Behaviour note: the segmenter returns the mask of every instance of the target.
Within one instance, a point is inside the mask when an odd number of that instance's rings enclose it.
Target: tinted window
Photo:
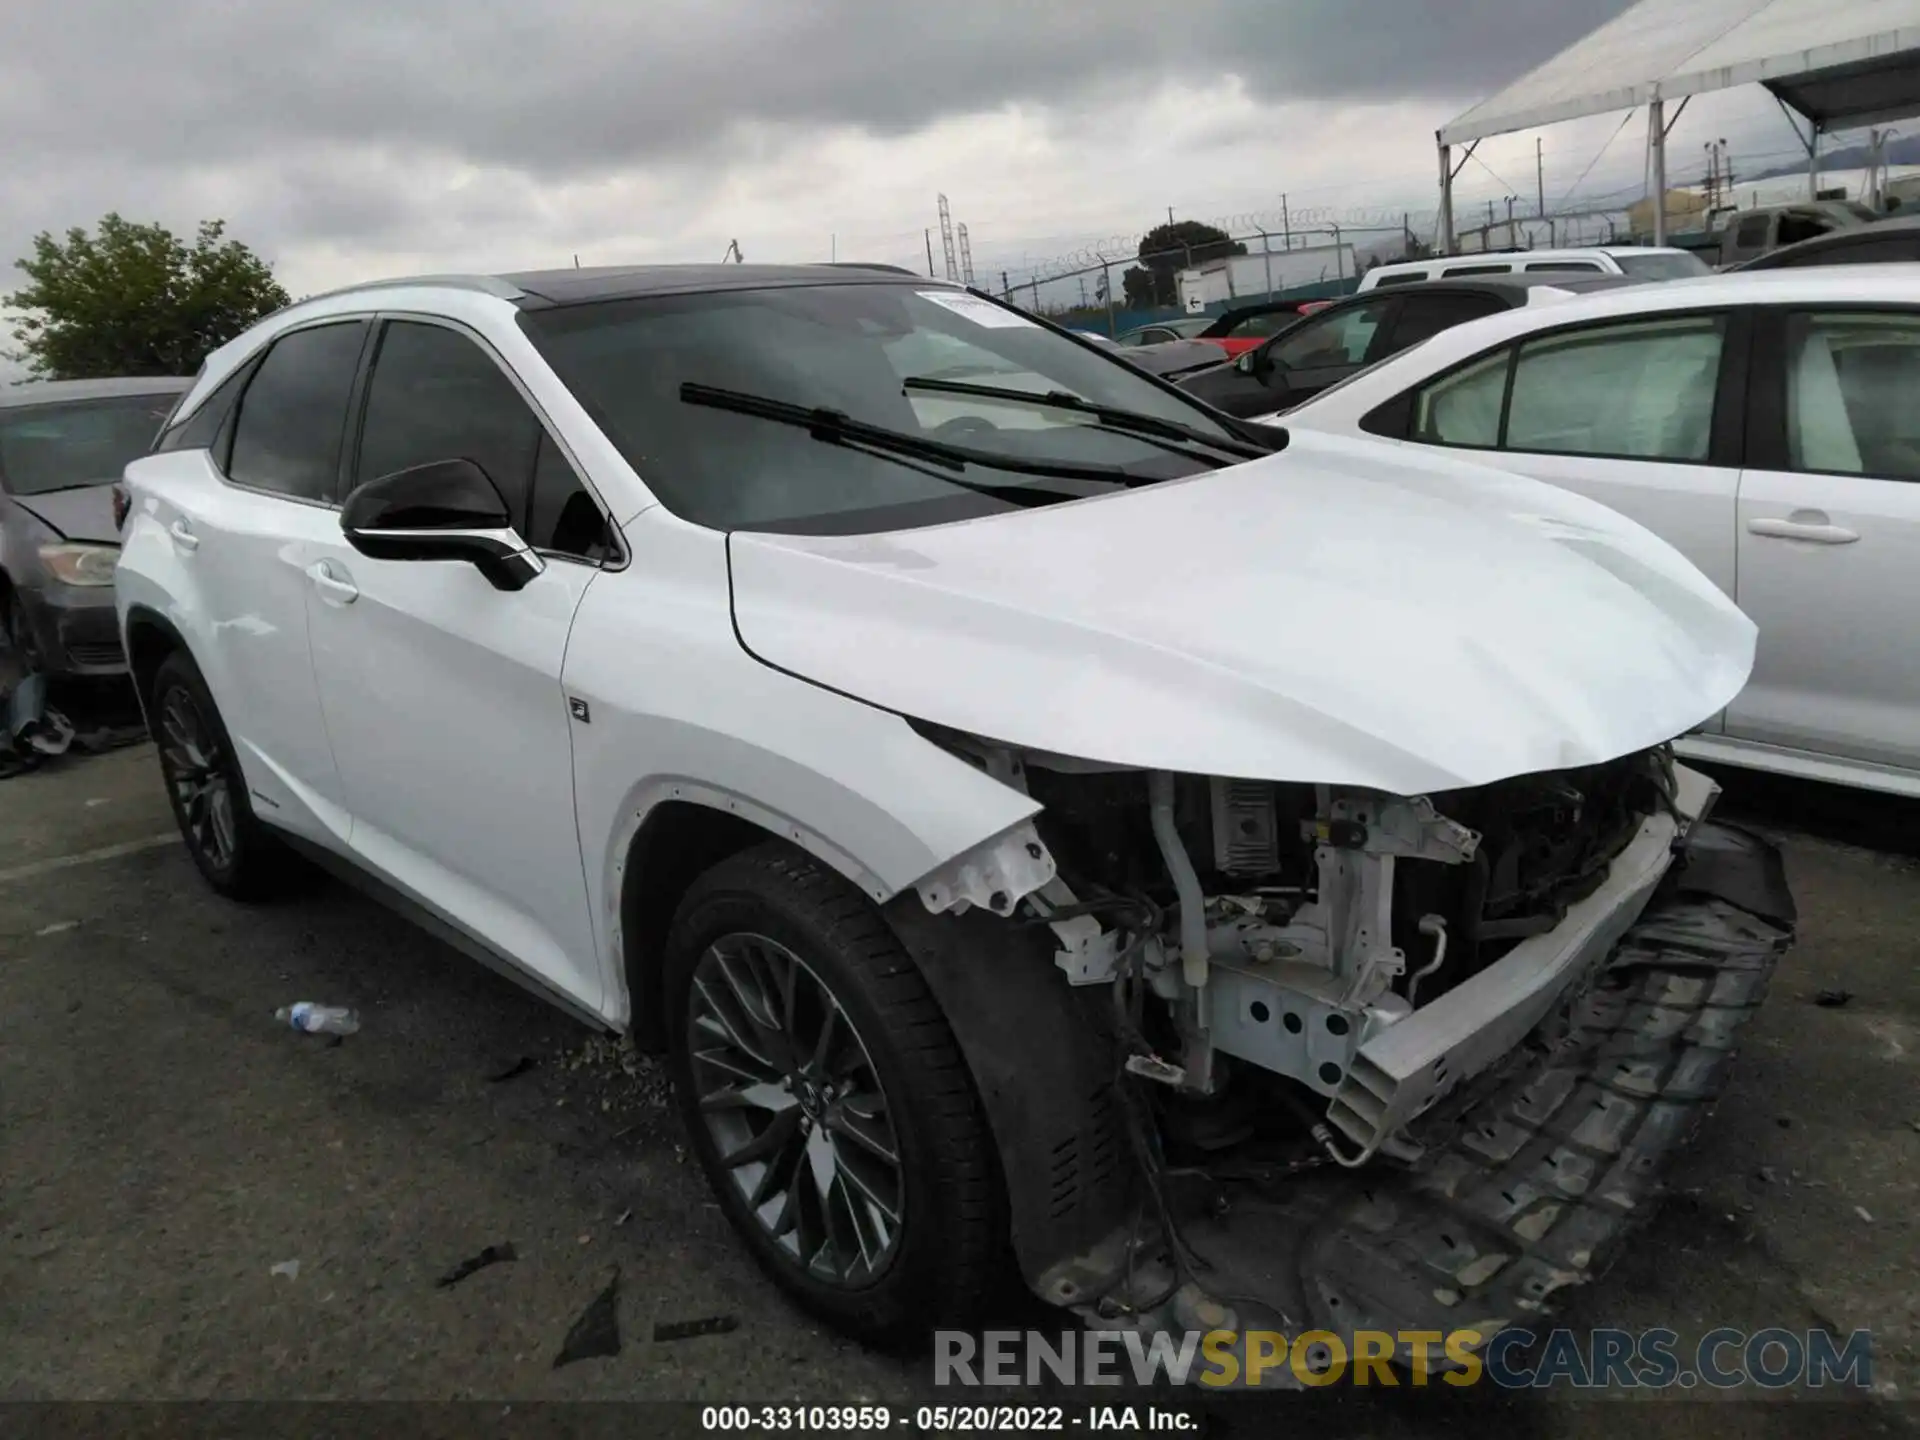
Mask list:
[[[1615,254],[1614,259],[1626,275],[1635,279],[1652,281],[1690,278],[1712,273],[1710,267],[1697,255],[1685,252],[1630,254]]]
[[[1791,212],[1781,215],[1778,230],[1778,245],[1785,246],[1822,236],[1840,228],[1837,222],[1823,215]]]
[[[470,338],[442,326],[394,321],[385,326],[371,374],[353,483],[357,484],[415,466],[450,459],[467,459],[485,471],[506,501],[516,528],[524,529],[528,489],[540,427],[531,409],[498,365]]]
[[[177,397],[170,393],[0,409],[0,481],[10,494],[29,495],[118,480],[127,463],[148,453],[159,427]]]
[[[1575,260],[1556,260],[1530,263],[1524,267],[1527,273],[1543,272],[1560,273],[1566,272],[1599,273],[1603,268],[1595,262]]]
[[[229,477],[239,483],[297,498],[332,502],[335,497],[346,411],[366,326],[357,320],[296,331],[275,342],[241,396],[228,467]]]
[[[1638,458],[1701,460],[1707,458],[1722,342],[1722,321],[1704,317],[1596,328],[1532,341],[1520,347],[1504,436],[1507,449]]]
[[[811,409],[835,410],[868,424],[1029,464],[1118,467],[1130,484],[1194,474],[1207,464],[1051,405],[922,389],[906,382],[930,380],[1044,394],[1055,392],[1175,421],[1218,439],[1226,434],[1205,408],[1163,389],[1124,360],[1075,342],[989,300],[905,279],[838,283],[640,297],[522,312],[517,321],[652,492],[674,513],[712,528],[858,534],[1008,511],[1019,503],[954,482],[1024,487],[1043,502],[1118,489],[1120,478],[1074,481],[975,464],[961,472],[815,439],[813,430],[687,401],[683,387],[695,384]]]
[[[1812,265],[1887,263],[1903,263],[1920,260],[1920,234],[1910,233],[1901,237],[1884,237],[1852,243],[1836,243],[1814,249],[1802,254],[1783,256],[1773,263],[1779,268]]]
[[[523,536],[534,548],[576,556],[597,564],[609,555],[608,528],[603,512],[557,445],[543,430],[538,441],[528,520]]]
[[[237,396],[252,373],[253,366],[243,364],[214,390],[186,419],[169,427],[159,438],[153,449],[159,451],[209,449],[213,446]]]
[[[1497,354],[1477,362],[1430,385],[1419,393],[1415,408],[1413,438],[1421,442],[1466,446],[1495,447],[1498,441],[1511,350],[1503,349]]]
[[[1233,338],[1266,338],[1294,324],[1300,318],[1299,311],[1287,310],[1254,315],[1239,320],[1228,329],[1227,335]]]
[[[1390,353],[1396,353],[1461,323],[1496,313],[1504,307],[1492,296],[1448,294],[1416,293],[1403,297],[1390,342]]]
[[[1445,269],[1442,273],[1444,277],[1452,277],[1511,273],[1513,267],[1509,262],[1498,264],[1488,264],[1456,266]]]
[[[1771,216],[1763,214],[1747,218],[1741,222],[1735,234],[1735,244],[1739,249],[1763,247],[1767,242]]]
[[[1423,281],[1427,276],[1424,270],[1382,275],[1373,282],[1373,288],[1407,284]]]
[[[1920,412],[1912,402],[1920,388],[1920,317],[1910,315],[1818,314],[1791,317],[1788,334],[1787,421],[1789,462],[1793,469],[1869,475],[1910,480],[1920,479]]]
[[[1268,348],[1268,357],[1279,367],[1295,371],[1362,364],[1388,310],[1394,302],[1385,298],[1322,314],[1291,329]]]

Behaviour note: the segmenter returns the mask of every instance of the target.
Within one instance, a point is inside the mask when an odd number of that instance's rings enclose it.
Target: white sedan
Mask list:
[[[1920,266],[1871,265],[1722,276],[1616,290],[1460,325],[1269,422],[1305,430],[1376,437],[1525,474],[1597,499],[1669,541],[1739,604],[1760,629],[1753,679],[1724,711],[1677,745],[1684,755],[1901,794],[1920,795],[1920,511]]]

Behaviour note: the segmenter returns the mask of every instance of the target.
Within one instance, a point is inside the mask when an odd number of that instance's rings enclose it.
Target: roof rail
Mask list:
[[[471,274],[432,274],[398,277],[362,282],[303,297],[296,305],[319,299],[380,289],[425,285],[472,290],[510,301],[523,299],[526,293],[513,284],[494,276]]]

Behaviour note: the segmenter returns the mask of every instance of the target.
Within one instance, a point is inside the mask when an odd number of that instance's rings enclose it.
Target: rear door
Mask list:
[[[265,820],[335,848],[344,844],[348,820],[315,686],[307,622],[308,565],[340,539],[337,492],[349,398],[370,325],[365,319],[340,319],[305,326],[278,337],[243,381],[235,405],[205,449],[167,455],[165,466],[147,462],[142,482],[161,504],[159,518],[176,564],[184,629],[235,746],[256,810]]]
[[[351,549],[336,527],[310,578],[307,601],[321,701],[352,818],[351,847],[365,866],[590,1010],[604,999],[575,823],[571,720],[560,677],[575,610],[611,550],[610,526],[566,453],[499,358],[477,336],[448,322],[399,316],[384,320],[365,388],[350,484],[439,460],[467,458],[487,472],[507,501],[515,529],[544,558],[544,570],[519,592],[498,591],[470,564],[372,559]]]
[[[1740,410],[1745,384],[1746,316],[1716,311],[1685,315],[1627,319],[1545,331],[1485,355],[1421,386],[1412,396],[1409,437],[1417,443],[1472,447],[1482,460],[1588,495],[1645,526],[1681,551],[1728,595],[1735,597],[1734,511],[1739,483]]]
[[[1920,361],[1920,311],[1886,308],[1769,312],[1759,333],[1748,467],[1741,478],[1738,509],[1739,603],[1760,629],[1754,678],[1728,711],[1727,732],[1739,738],[1920,771],[1920,647],[1911,639],[1920,605]]]

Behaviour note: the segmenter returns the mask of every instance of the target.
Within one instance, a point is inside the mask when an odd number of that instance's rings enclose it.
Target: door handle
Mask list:
[[[1856,531],[1829,523],[1823,512],[1807,512],[1808,519],[1755,518],[1748,521],[1748,530],[1755,535],[1796,540],[1825,545],[1841,545],[1857,542],[1860,537]]]
[[[176,546],[189,553],[198,549],[200,542],[183,520],[176,520],[169,526],[169,534]]]
[[[357,586],[348,579],[334,574],[328,561],[322,560],[309,567],[307,573],[322,596],[338,604],[350,604],[359,596]]]

